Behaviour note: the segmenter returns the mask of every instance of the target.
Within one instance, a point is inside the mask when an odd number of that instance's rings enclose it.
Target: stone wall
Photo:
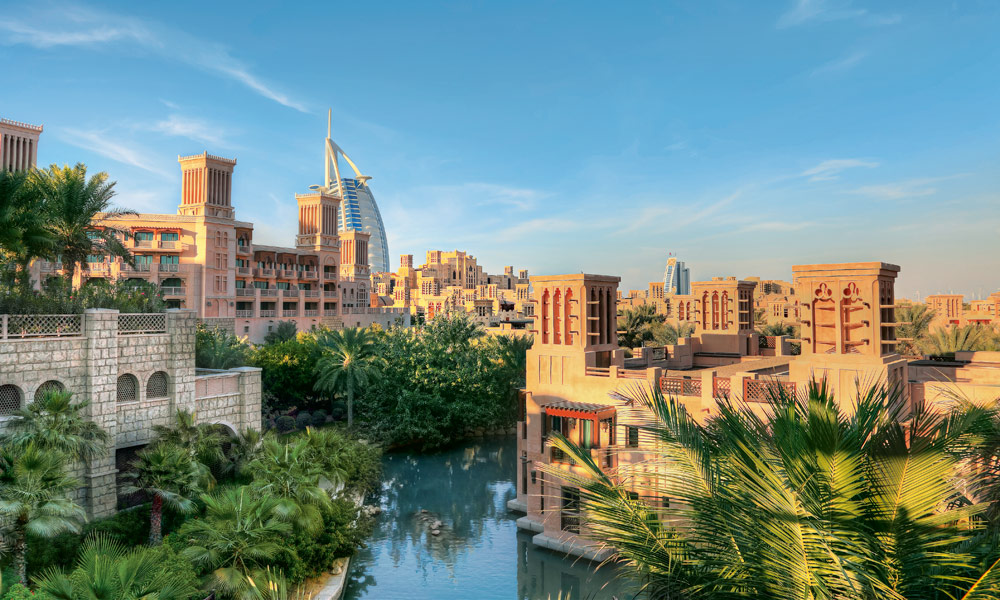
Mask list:
[[[153,425],[171,425],[177,410],[193,411],[199,422],[222,424],[234,431],[245,428],[260,428],[260,369],[242,368],[205,376],[212,381],[201,384],[194,367],[196,316],[192,310],[170,310],[164,315],[150,316],[150,332],[119,331],[119,311],[99,309],[85,311],[79,333],[69,334],[53,330],[48,338],[44,329],[31,338],[4,335],[0,342],[0,386],[15,385],[23,406],[31,402],[42,383],[56,382],[79,399],[90,400],[87,416],[107,430],[114,442],[105,454],[73,469],[83,480],[77,499],[92,518],[112,514],[117,506],[116,474],[116,450],[150,443]],[[14,417],[0,412],[0,434]]]

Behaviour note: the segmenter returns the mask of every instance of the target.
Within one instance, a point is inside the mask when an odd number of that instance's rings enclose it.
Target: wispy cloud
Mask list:
[[[146,129],[172,136],[183,137],[215,147],[233,147],[227,139],[227,134],[218,126],[206,121],[177,114],[171,114],[168,118],[151,124]]]
[[[156,160],[151,154],[126,142],[114,139],[109,136],[107,131],[67,128],[55,131],[56,136],[71,145],[88,150],[115,161],[134,166],[141,169],[168,178],[172,176]]]
[[[895,24],[901,21],[901,16],[897,14],[874,14],[863,8],[856,8],[852,6],[850,0],[795,0],[791,8],[780,16],[776,24],[777,28],[786,28],[798,26],[811,22],[824,22],[846,20],[860,20],[863,24],[872,26],[889,25]]]
[[[12,45],[21,44],[43,49],[64,46],[89,46],[117,44],[131,44],[152,52],[164,59],[178,61],[238,82],[261,96],[298,111],[308,112],[304,104],[266,82],[252,72],[249,66],[233,56],[225,46],[199,39],[189,34],[129,17],[72,7],[63,7],[38,15],[38,25],[8,16],[0,17],[0,44]]]
[[[813,77],[846,71],[854,67],[863,61],[868,54],[864,52],[855,52],[848,55],[828,62],[814,69],[810,74]]]
[[[536,207],[537,201],[550,194],[539,190],[509,186],[484,182],[467,182],[451,185],[431,186],[425,189],[428,193],[440,198],[449,198],[466,205],[486,206],[493,205],[503,205],[512,207],[519,210],[528,210]]]
[[[740,229],[739,232],[789,232],[801,230],[816,225],[814,221],[787,222],[775,221],[763,221],[748,225]]]
[[[809,178],[811,182],[828,181],[838,179],[840,174],[847,169],[856,168],[873,168],[879,166],[879,163],[872,161],[850,158],[852,159],[832,159],[826,160],[811,168],[807,169],[800,174],[800,176]]]
[[[966,176],[968,174],[956,174],[948,176],[929,178],[919,178],[884,184],[864,186],[849,191],[849,193],[882,200],[895,200],[928,196],[936,194],[939,190],[933,184]]]

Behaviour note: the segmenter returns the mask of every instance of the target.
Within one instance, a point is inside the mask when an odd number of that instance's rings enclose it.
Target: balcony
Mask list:
[[[181,242],[177,241],[164,241],[160,240],[159,243],[159,248],[166,250],[180,250],[182,247]]]
[[[258,288],[260,293],[260,297],[276,297],[278,290],[271,288],[263,289],[265,288]]]
[[[169,272],[174,273],[178,271],[179,264],[160,263],[158,265],[158,269],[161,273],[165,272]]]
[[[323,312],[323,316],[337,316],[337,313],[338,314],[336,309],[324,309]]]
[[[314,280],[318,279],[318,272],[314,270],[308,270],[300,272],[300,278],[305,279],[310,279]]]
[[[260,310],[259,313],[260,317],[275,317],[276,315],[276,311],[274,310]]]
[[[303,290],[302,293],[303,297],[310,298],[317,298],[321,295],[319,290]]]
[[[61,262],[56,262],[40,261],[40,269],[43,271],[57,271],[62,270],[63,267]]]
[[[284,278],[294,278],[297,276],[297,272],[293,270],[285,270],[281,273]]]
[[[185,288],[181,287],[171,286],[161,287],[161,292],[163,296],[185,296],[186,292]]]
[[[154,240],[133,240],[132,247],[141,249],[144,248],[154,248]]]
[[[123,264],[120,271],[127,273],[138,273],[143,274],[151,272],[152,265],[148,263],[140,263],[133,266]]]
[[[252,250],[251,249],[248,245],[237,245],[237,253],[240,254],[247,254],[247,255],[251,254]]]
[[[254,316],[253,313],[255,311],[251,310],[236,310],[236,317],[241,318],[251,318]]]
[[[299,312],[296,308],[295,310],[282,310],[282,317],[297,317],[299,316]]]
[[[337,276],[337,274],[332,272],[324,272],[324,280],[336,280]]]
[[[266,277],[273,277],[274,273],[273,269],[261,268],[255,269],[255,274],[259,276]]]
[[[250,267],[237,267],[237,273],[240,275],[250,276],[252,273],[252,271]]]
[[[319,316],[319,311],[317,310],[304,310],[304,316],[308,317],[312,317]]]
[[[236,288],[236,297],[256,297],[256,288]]]
[[[296,299],[299,295],[299,290],[295,289],[283,289],[282,292],[282,296],[285,297],[296,297]]]
[[[93,273],[100,273],[109,271],[109,263],[85,263],[85,270],[89,271]]]

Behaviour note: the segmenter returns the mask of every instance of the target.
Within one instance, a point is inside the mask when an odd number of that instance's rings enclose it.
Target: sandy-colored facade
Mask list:
[[[508,507],[526,514],[517,521],[520,528],[534,532],[534,544],[599,560],[607,553],[589,538],[577,491],[540,472],[539,464],[557,464],[566,469],[576,469],[550,442],[550,432],[556,431],[591,451],[594,461],[614,477],[623,474],[635,481],[655,443],[637,428],[652,421],[652,414],[623,400],[621,394],[638,386],[655,386],[683,402],[690,414],[703,421],[718,412],[716,398],[726,395],[741,396],[753,411],[762,406],[769,388],[776,385],[801,394],[810,380],[825,378],[837,398],[850,399],[858,384],[885,383],[899,389],[910,402],[945,403],[956,394],[984,401],[1000,400],[1000,353],[961,353],[950,363],[905,360],[897,352],[894,284],[900,267],[878,262],[794,266],[794,290],[783,288],[777,292],[796,297],[800,311],[801,336],[794,340],[781,336],[758,343],[754,320],[758,281],[723,279],[692,283],[691,299],[684,299],[684,309],[696,326],[694,334],[672,346],[634,349],[629,359],[609,327],[618,308],[617,277],[582,275],[532,277],[532,298],[537,310],[534,326],[535,343],[527,355],[527,375],[518,424],[518,452],[517,497]],[[793,355],[793,346],[800,345],[802,354]]]
[[[505,266],[503,274],[488,274],[474,256],[463,251],[445,251],[433,250],[427,252],[425,264],[415,268],[413,255],[401,255],[399,268],[396,273],[376,273],[372,275],[372,284],[378,305],[405,309],[414,315],[429,320],[440,314],[453,311],[464,311],[483,324],[515,321],[531,315],[532,307],[529,301],[529,282],[527,270],[521,270],[515,275],[513,266]]]
[[[19,171],[29,170],[36,167],[38,145],[43,126],[24,123],[7,119],[0,118],[0,170]]]
[[[159,286],[169,307],[194,309],[201,320],[259,343],[281,321],[292,321],[300,331],[318,327],[367,326],[375,322],[385,327],[410,324],[409,312],[401,308],[371,306],[367,245],[371,234],[360,231],[337,232],[341,199],[331,187],[296,195],[299,226],[292,247],[254,244],[254,223],[237,220],[232,200],[233,177],[237,161],[205,153],[178,157],[182,182],[181,200],[176,214],[140,214],[101,219],[95,226],[117,229],[136,262],[135,266],[104,256],[92,256],[76,270],[74,285],[81,285],[90,280],[123,278],[149,281]],[[32,265],[35,280],[64,271],[59,262],[37,261]]]

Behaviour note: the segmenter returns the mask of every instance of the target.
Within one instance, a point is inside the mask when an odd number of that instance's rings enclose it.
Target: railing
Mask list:
[[[250,254],[251,250],[249,246],[243,245],[237,245],[237,253],[242,254]]]
[[[237,273],[241,275],[251,275],[251,271],[252,272],[250,267],[237,267]]]
[[[236,296],[241,297],[256,297],[256,288],[236,288]]]
[[[278,290],[273,288],[259,288],[260,296],[264,297],[267,296],[276,297]]]
[[[276,311],[274,310],[263,310],[263,309],[259,311],[260,318],[261,317],[275,317],[276,315]]]
[[[296,290],[290,289],[282,289],[282,296],[285,297],[298,297],[299,295],[299,290],[295,289]]]
[[[771,397],[779,397],[783,392],[788,395],[795,396],[796,392],[796,387],[795,382],[770,380],[757,380],[748,378],[744,378],[743,385],[743,398],[745,402],[763,403],[767,402]]]
[[[645,369],[640,370],[634,369],[618,369],[618,378],[645,380],[647,377],[647,373]]]
[[[306,271],[302,271],[300,276],[305,279],[318,279],[318,272],[314,270],[308,270]]]
[[[731,379],[727,377],[713,377],[713,397],[717,398],[730,395],[731,391]]]
[[[236,317],[249,318],[254,316],[253,313],[254,312],[251,308],[251,310],[236,310]]]
[[[296,310],[282,310],[282,316],[285,317],[295,317],[299,316],[299,312],[296,308]]]
[[[163,313],[120,313],[118,316],[118,335],[125,335],[161,333],[166,333],[166,315]]]
[[[159,272],[178,272],[179,264],[161,263],[158,266]]]
[[[320,311],[312,309],[306,309],[308,310],[304,310],[304,316],[308,317],[313,316],[318,316]]]
[[[585,370],[585,375],[588,376],[606,377],[610,377],[610,368],[586,367]]]
[[[82,335],[82,315],[76,314],[58,314],[56,315],[0,315],[0,339],[16,339],[54,337],[76,337]]]
[[[259,268],[257,269],[256,270],[256,274],[262,276],[269,277],[273,276],[273,269]]]
[[[297,273],[296,271],[292,270],[284,270],[283,273],[283,277],[286,278],[295,278]]]
[[[323,316],[337,316],[337,310],[333,309],[324,309],[323,314]]]
[[[176,241],[162,241],[162,239],[159,243],[159,248],[164,249],[180,249],[180,242]]]
[[[133,248],[154,248],[154,240],[133,240]]]
[[[152,265],[149,263],[140,263],[133,266],[131,265],[123,265],[122,270],[128,272],[139,273],[143,273],[150,272]]]
[[[337,277],[336,273],[324,272],[324,280],[335,280]]]
[[[760,338],[759,347],[763,349],[772,349],[776,348],[776,336],[761,336]]]
[[[43,271],[54,271],[61,270],[63,267],[61,262],[40,261],[40,269]]]
[[[184,287],[168,286],[166,287],[161,287],[162,295],[165,296],[182,296],[186,295],[186,291]]]
[[[660,388],[663,393],[684,396],[701,396],[702,392],[702,383],[701,379],[687,379],[679,377],[662,377],[660,381]]]
[[[302,293],[304,297],[315,298],[321,297],[320,296],[320,291],[318,290],[303,290]]]
[[[109,271],[109,263],[86,263],[85,269],[91,272],[105,272]]]

